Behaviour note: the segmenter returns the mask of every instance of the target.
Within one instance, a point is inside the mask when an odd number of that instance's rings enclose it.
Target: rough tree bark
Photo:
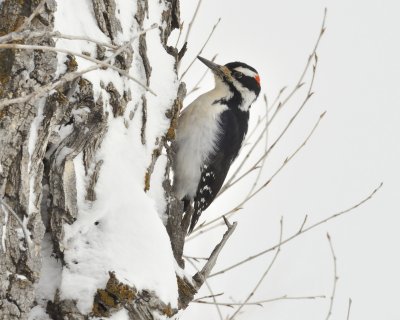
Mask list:
[[[0,109],[0,197],[4,199],[15,212],[17,216],[13,216],[11,212],[4,210],[0,210],[2,249],[0,255],[0,314],[2,319],[26,319],[35,302],[34,286],[39,277],[41,266],[40,246],[45,231],[45,227],[41,215],[40,204],[42,197],[42,180],[44,169],[44,156],[53,125],[62,118],[62,114],[58,112],[56,97],[54,103],[46,102],[42,100],[6,106]],[[38,87],[53,80],[57,62],[55,53],[38,51],[0,50],[0,98],[8,98],[19,97],[26,93],[30,93]],[[0,37],[18,29],[37,6],[38,1],[5,1],[1,4],[0,17]],[[48,1],[42,13],[30,23],[35,30],[52,30],[54,19],[53,15],[56,8],[54,1]],[[38,135],[37,143],[33,146],[29,146],[30,130],[39,108],[46,109],[45,116],[47,127],[43,125],[42,130]],[[50,38],[42,37],[26,41],[30,44],[54,45],[54,41]],[[29,238],[25,239],[22,229],[17,217],[29,231]]]
[[[129,29],[144,30],[152,6],[159,22],[158,31],[159,55],[171,57],[174,82],[166,85],[172,93],[172,100],[161,97],[149,99],[149,93],[139,86],[133,91],[126,84],[122,91],[114,81],[99,81],[99,88],[78,69],[79,63],[73,54],[66,55],[64,69],[60,67],[60,57],[51,47],[45,50],[17,49],[15,45],[29,45],[55,47],[55,16],[65,3],[54,0],[4,0],[0,5],[0,44],[5,43],[10,46],[0,49],[0,285],[0,319],[88,319],[92,317],[107,317],[124,308],[129,319],[156,319],[160,317],[174,317],[180,309],[185,309],[205,280],[214,264],[219,252],[236,226],[226,221],[228,229],[221,242],[214,250],[206,267],[191,278],[184,277],[180,271],[176,273],[177,300],[174,306],[158,297],[158,292],[124,283],[112,269],[107,270],[109,279],[93,294],[91,311],[81,311],[79,298],[67,298],[57,284],[53,296],[39,299],[38,290],[43,264],[45,243],[50,243],[50,255],[59,266],[60,273],[70,268],[71,261],[66,258],[65,228],[73,225],[82,213],[78,202],[81,198],[90,207],[100,199],[95,190],[106,162],[99,155],[102,144],[110,133],[111,119],[121,119],[126,128],[139,125],[138,138],[148,160],[141,176],[144,193],[136,195],[141,198],[152,190],[153,176],[161,155],[165,156],[163,179],[165,233],[169,235],[171,253],[180,267],[184,269],[183,248],[190,215],[183,216],[181,203],[173,195],[170,178],[173,144],[178,117],[186,91],[184,83],[178,83],[177,66],[185,51],[168,45],[168,39],[172,31],[180,26],[179,0],[139,0],[130,2],[135,6],[134,24]],[[81,0],[88,5],[95,25],[107,39],[116,52],[113,58],[106,54],[107,48],[97,42],[95,54],[88,52],[76,53],[112,65],[118,72],[118,77],[126,79],[134,66],[136,71],[135,78],[147,86],[151,84],[152,74],[165,72],[159,67],[155,70],[149,58],[147,34],[143,32],[135,43],[125,44],[120,41],[124,30],[120,20],[121,14],[118,0]],[[149,136],[148,119],[150,110],[153,114],[158,107],[167,123],[157,137]],[[41,312],[31,313],[37,307],[42,307]],[[84,169],[78,173],[77,163]],[[94,70],[107,67],[99,65]]]

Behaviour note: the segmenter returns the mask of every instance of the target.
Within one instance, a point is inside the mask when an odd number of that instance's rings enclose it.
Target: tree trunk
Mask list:
[[[34,304],[35,298],[35,285],[39,279],[41,268],[41,259],[40,250],[45,228],[41,215],[40,204],[42,196],[42,179],[44,168],[44,156],[51,131],[50,127],[35,132],[34,128],[37,123],[40,110],[48,109],[45,118],[50,122],[56,109],[42,99],[37,101],[6,106],[0,109],[0,195],[14,211],[16,215],[2,206],[0,213],[1,230],[0,281],[0,310],[1,319],[26,319]],[[0,92],[1,98],[18,97],[31,92],[38,86],[53,80],[57,64],[56,54],[51,52],[16,50],[0,50]],[[31,13],[37,4],[33,1],[5,1],[1,4],[0,17],[0,37],[17,29]],[[39,18],[33,20],[31,24],[33,29],[51,31],[54,24],[55,2],[49,1]],[[54,45],[54,41],[50,38],[43,37],[30,40],[26,43],[33,44]],[[29,237],[25,238],[23,228],[27,231]]]
[[[99,0],[37,1],[4,0],[0,5],[0,37],[12,36],[12,40],[4,43],[44,46],[70,50],[70,54],[26,48],[0,48],[0,249],[0,319],[86,319],[92,316],[105,317],[117,312],[129,319],[156,319],[160,317],[171,317],[188,304],[182,297],[196,293],[189,280],[176,279],[174,257],[182,265],[182,230],[179,245],[172,245],[163,221],[167,221],[173,206],[176,213],[182,210],[178,201],[173,197],[169,179],[171,142],[185,91],[184,86],[179,84],[176,70],[178,51],[167,44],[171,31],[179,26],[179,0]],[[93,64],[77,53],[113,65],[114,70],[100,65],[89,73],[78,74]],[[109,47],[90,41],[61,38],[53,30],[76,36],[84,36],[108,43]],[[157,29],[134,37],[153,23],[158,23]],[[151,88],[157,96],[134,81],[130,77]],[[117,48],[124,48],[116,57],[111,57]],[[169,233],[175,234],[170,222]]]

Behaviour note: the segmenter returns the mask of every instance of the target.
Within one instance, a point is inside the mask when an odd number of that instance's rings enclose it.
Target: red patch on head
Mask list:
[[[254,78],[257,82],[260,87],[260,76],[257,74]]]

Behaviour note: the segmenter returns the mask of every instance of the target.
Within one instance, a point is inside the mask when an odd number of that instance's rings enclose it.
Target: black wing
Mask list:
[[[248,126],[248,114],[240,111],[239,115],[231,110],[222,113],[220,119],[222,130],[222,134],[219,140],[216,148],[217,152],[211,156],[207,163],[203,166],[200,180],[194,200],[194,211],[189,230],[189,234],[193,230],[202,212],[212,203],[222,186],[232,163],[238,155],[243,140],[246,134]]]

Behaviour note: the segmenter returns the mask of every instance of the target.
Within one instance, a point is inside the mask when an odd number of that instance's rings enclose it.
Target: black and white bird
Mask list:
[[[214,200],[222,186],[232,163],[238,155],[248,129],[249,109],[260,93],[260,78],[257,71],[249,65],[239,62],[232,62],[225,65],[219,65],[203,58],[197,57],[214,73],[215,83],[215,88],[199,97],[183,110],[180,116],[176,132],[176,152],[174,164],[174,190],[177,197],[184,201],[186,210],[189,204],[193,203],[194,211],[190,224],[189,233],[191,233],[201,214]]]

